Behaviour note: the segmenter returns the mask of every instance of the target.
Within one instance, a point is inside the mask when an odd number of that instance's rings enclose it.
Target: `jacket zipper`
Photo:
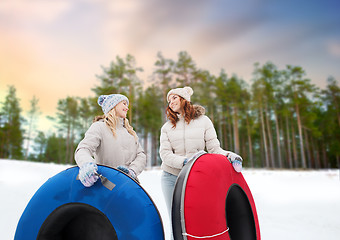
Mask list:
[[[185,125],[185,120],[183,116],[183,125],[184,123],[183,131],[183,135],[184,149],[185,158],[187,153],[186,152],[186,145],[185,130],[186,126]]]

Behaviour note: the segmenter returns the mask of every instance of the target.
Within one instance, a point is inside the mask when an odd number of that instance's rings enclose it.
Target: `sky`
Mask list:
[[[128,53],[135,57],[137,66],[143,68],[145,72],[137,74],[146,84],[154,69],[157,53],[161,52],[165,58],[176,60],[180,51],[186,51],[192,58],[198,68],[204,69],[217,76],[223,68],[228,75],[235,74],[250,84],[255,61],[261,64],[271,61],[281,70],[288,64],[302,67],[313,84],[321,88],[326,86],[328,77],[331,76],[340,81],[340,0],[278,0],[274,1],[264,0],[188,0],[184,1],[174,0],[170,1],[160,0],[58,0],[53,1],[37,0],[0,0],[0,102],[4,99],[10,85],[15,85],[22,110],[29,111],[30,101],[35,95],[39,100],[39,106],[43,115],[52,115],[56,112],[57,102],[69,96],[86,97],[95,95],[90,89],[100,83],[96,76],[103,73],[102,66],[106,67],[118,56],[124,58]]]

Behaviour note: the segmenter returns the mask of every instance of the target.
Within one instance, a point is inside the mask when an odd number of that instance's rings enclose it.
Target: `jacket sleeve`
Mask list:
[[[161,160],[167,165],[173,168],[180,169],[182,169],[184,160],[186,159],[186,157],[177,155],[173,153],[173,152],[170,141],[169,140],[165,125],[164,124],[161,130],[160,141],[160,149],[159,151]]]
[[[217,137],[217,135],[213,124],[211,120],[206,116],[204,116],[205,118],[205,140],[207,151],[210,153],[221,154],[225,156],[226,156],[228,152],[224,150],[220,147],[220,143]]]
[[[101,141],[101,137],[99,129],[99,126],[96,124],[92,124],[85,134],[85,136],[83,140],[79,143],[74,155],[76,163],[80,167],[84,164],[90,162],[94,162],[95,164],[95,161],[93,157],[95,152],[96,152],[97,147],[100,145]]]
[[[138,175],[145,169],[146,163],[146,155],[144,151],[144,150],[138,140],[137,142],[137,146],[136,157],[132,162],[129,167],[130,168]]]

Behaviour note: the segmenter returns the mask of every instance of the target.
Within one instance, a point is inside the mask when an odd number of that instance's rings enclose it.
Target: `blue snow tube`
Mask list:
[[[139,239],[164,240],[164,233],[162,221],[157,208],[151,198],[143,188],[135,181],[125,174],[118,170],[104,166],[98,166],[98,172],[104,176],[116,186],[111,190],[105,188],[99,179],[91,188],[85,188],[77,178],[78,172],[78,167],[73,167],[63,171],[51,178],[42,185],[31,199],[24,211],[18,223],[14,240],[45,240],[49,239],[62,240],[110,240],[114,239],[125,240],[135,240]]]

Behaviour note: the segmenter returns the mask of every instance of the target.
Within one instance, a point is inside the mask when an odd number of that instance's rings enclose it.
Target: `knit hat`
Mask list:
[[[182,97],[186,100],[190,102],[190,98],[193,93],[193,89],[190,87],[186,87],[188,86],[181,88],[176,88],[169,91],[167,95],[167,101],[170,102],[169,100],[169,96],[173,94],[174,94],[178,95]]]
[[[105,114],[106,114],[119,103],[125,100],[129,105],[129,101],[127,97],[121,94],[112,94],[110,95],[103,95],[99,96],[98,101],[97,101],[100,107],[101,106],[104,113]]]

